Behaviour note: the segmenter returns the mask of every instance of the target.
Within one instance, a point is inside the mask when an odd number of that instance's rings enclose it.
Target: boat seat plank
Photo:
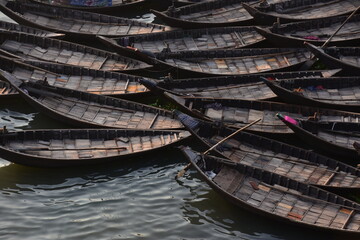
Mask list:
[[[231,169],[225,166],[221,170],[215,177],[213,180],[215,183],[228,192],[232,194],[233,193],[234,193],[237,188],[242,184],[241,177],[241,176],[243,176],[233,169]]]

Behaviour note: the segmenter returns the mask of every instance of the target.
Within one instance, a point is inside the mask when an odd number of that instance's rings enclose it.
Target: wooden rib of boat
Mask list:
[[[266,72],[271,72],[291,70],[295,70],[305,63],[310,58],[310,52],[305,49],[283,48],[251,48],[247,49],[223,50],[192,51],[169,53],[162,52],[162,53],[155,54],[155,58],[149,57],[149,63],[172,70],[175,73],[193,74],[193,76],[229,75],[235,75],[250,74]]]
[[[181,123],[175,119],[173,114],[169,111],[147,105],[125,100],[63,88],[48,85],[43,81],[34,82],[30,81],[25,82],[18,79],[6,71],[0,70],[1,75],[10,82],[27,102],[39,111],[53,118],[71,125],[83,127],[89,127],[143,129],[178,129],[182,128]]]
[[[98,164],[103,164],[108,162],[119,161],[150,152],[156,151],[181,142],[190,136],[189,132],[182,130],[140,130],[118,129],[65,129],[55,130],[30,130],[4,133],[0,133],[0,153],[3,158],[15,163],[29,166],[44,167],[59,167]]]
[[[334,68],[342,68],[344,73],[348,76],[358,76],[360,69],[360,47],[331,47],[322,49],[311,44],[307,43],[305,45],[309,48],[312,53],[317,57],[325,64],[329,67]]]
[[[16,97],[17,93],[16,89],[12,87],[9,83],[4,81],[0,81],[0,99]]]
[[[277,21],[284,23],[294,22],[307,20],[320,19],[344,15],[349,15],[360,6],[360,2],[357,0],[313,0],[309,1],[299,0],[290,0],[286,1],[280,1],[276,3],[269,4],[265,1],[260,3],[256,6],[252,6],[244,2],[243,6],[249,13],[254,19],[254,21],[260,25],[270,25]]]
[[[278,115],[281,120],[298,136],[312,146],[313,146],[315,150],[319,150],[333,156],[344,158],[352,159],[359,162],[360,158],[359,152],[360,148],[356,148],[356,142],[360,144],[360,124],[359,120],[347,123],[341,122],[326,122],[306,121],[299,119],[293,121],[287,120],[288,116],[282,115]]]
[[[286,126],[281,120],[275,117],[277,113],[281,112],[283,114],[290,115],[305,122],[307,120],[320,122],[360,122],[360,113],[355,113],[303,106],[301,105],[293,105],[284,103],[263,101],[236,100],[222,99],[197,98],[187,97],[177,97],[170,93],[164,93],[169,98],[183,111],[195,117],[205,120],[210,120],[223,123],[230,127],[237,128],[243,127],[259,118],[263,119],[256,124],[248,128],[247,131],[272,137],[275,134],[291,134],[294,132]]]
[[[224,27],[241,25],[246,26],[252,25],[253,21],[252,17],[243,7],[240,3],[247,2],[251,4],[257,2],[253,0],[216,0],[212,1],[193,4],[177,8],[171,6],[164,12],[153,10],[150,11],[164,22],[170,26],[178,27],[187,29],[192,28]]]
[[[152,91],[162,93],[164,90],[180,96],[187,97],[197,97],[213,99],[213,98],[220,99],[235,99],[258,100],[271,100],[277,97],[275,93],[262,81],[260,77],[275,79],[302,78],[310,78],[315,77],[319,78],[332,76],[341,70],[322,70],[320,71],[310,71],[290,72],[268,73],[245,75],[229,76],[202,78],[196,78],[180,79],[174,80],[170,78],[166,78],[161,81],[155,81],[148,79],[140,79],[142,84]]]
[[[215,155],[230,159],[232,162],[259,168],[309,184],[315,185],[328,190],[346,193],[358,191],[360,187],[360,170],[347,164],[314,152],[258,135],[242,131],[227,140],[211,152]],[[198,145],[199,148],[207,149],[226,137],[235,132],[235,130],[209,122],[202,121],[191,117],[183,113],[176,112],[183,125],[200,141]],[[357,162],[352,159],[341,159],[350,162],[355,166]]]
[[[170,30],[170,27],[156,24],[142,22],[129,19],[94,13],[61,8],[28,3],[22,3],[17,1],[1,0],[0,3],[0,10],[9,17],[21,24],[46,30],[65,33],[67,37],[73,40],[78,40],[82,38],[86,40],[90,37],[94,37],[97,35],[102,35],[110,37],[132,35],[166,31]]]
[[[51,32],[34,28],[21,25],[4,21],[0,21],[0,29],[2,30],[20,32],[24,32],[24,33],[37,35],[41,37],[61,38],[65,36],[64,34],[60,33]]]
[[[326,231],[333,233],[344,234],[349,237],[358,237],[360,234],[360,205],[338,195],[323,190],[314,186],[258,168],[237,163],[231,162],[225,159],[206,155],[202,155],[187,148],[181,151],[197,170],[201,176],[213,189],[235,205],[270,219],[277,220],[288,224],[320,230],[321,232]]]
[[[335,109],[356,112],[360,112],[360,77],[339,77],[335,78],[317,78],[301,79],[301,81],[294,79],[286,81],[279,80],[277,81],[271,81],[264,78],[262,79],[272,91],[279,97],[288,103],[292,103],[312,106]]]
[[[148,89],[139,82],[140,77],[130,75],[121,73],[92,70],[86,68],[34,61],[26,61],[26,63],[0,55],[0,69],[9,72],[19,79],[24,81],[31,80],[36,81],[40,80],[41,81],[46,79],[49,85],[55,86],[102,95],[122,97],[123,98],[133,98],[149,94]]]
[[[129,49],[136,49],[153,53],[168,52],[190,51],[197,50],[231,49],[246,47],[250,47],[262,42],[265,38],[263,37],[255,31],[254,27],[227,27],[223,28],[206,28],[202,29],[180,30],[158,33],[134,36],[123,37],[110,39],[102,36],[98,36],[99,40],[112,48],[120,54],[132,57],[138,57],[135,51]]]
[[[66,4],[65,1],[61,1],[61,5],[58,1],[38,0],[28,0],[33,3],[44,5],[50,7],[56,7],[69,9],[80,10],[84,11],[111,15],[118,16],[121,12],[128,11],[135,9],[141,8],[145,6],[147,2],[147,0],[113,0],[111,1],[111,5],[105,6],[90,5],[93,3],[91,2],[88,6],[70,4]]]
[[[281,47],[303,47],[305,41],[315,45],[323,45],[330,37],[342,24],[347,18],[347,16],[339,16],[341,17],[336,17],[302,22],[292,23],[281,25],[276,24],[269,28],[256,27],[254,28],[270,42],[275,45]],[[328,44],[328,46],[360,46],[360,15],[355,15],[349,20],[331,40]]]
[[[151,66],[143,62],[120,56],[116,54],[87,46],[50,38],[43,38],[38,36],[27,34],[0,30],[0,49],[2,54],[12,57],[16,57],[31,60],[43,61],[75,66],[84,67],[97,70],[129,72],[142,69],[150,68]]]

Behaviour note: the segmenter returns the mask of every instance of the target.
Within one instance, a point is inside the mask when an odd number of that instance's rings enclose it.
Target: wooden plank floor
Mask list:
[[[215,58],[207,59],[199,59],[195,58],[189,59],[185,59],[169,58],[165,59],[165,62],[171,65],[184,69],[199,72],[217,74],[249,74],[254,73],[265,72],[278,69],[288,67],[300,63],[305,62],[309,57],[309,52],[289,52],[287,53],[280,53],[276,55],[266,56],[267,55],[262,56],[244,57]]]
[[[295,7],[293,11],[287,11],[287,12],[283,14],[279,11],[280,12],[273,12],[271,11],[266,13],[271,14],[277,16],[282,16],[286,15],[286,17],[295,18],[299,18],[299,16],[303,19],[313,19],[317,18],[335,16],[344,14],[354,10],[359,6],[360,6],[360,2],[356,0],[343,0],[341,1],[334,1],[334,3],[330,4],[326,4],[322,3],[318,4],[312,4],[312,8],[307,8],[296,11]],[[287,10],[292,8],[285,7],[284,10]],[[284,5],[286,4],[285,2]]]
[[[177,51],[198,50],[206,50],[228,48],[238,48],[253,44],[259,41],[265,39],[259,34],[255,30],[247,31],[235,31],[227,33],[205,34],[200,35],[202,36],[189,36],[185,38],[177,38],[161,40],[133,42],[133,46],[136,48],[152,52],[161,52],[165,48],[169,47],[173,52]]]
[[[0,48],[20,56],[26,58],[37,60],[51,61],[57,63],[73,65],[82,67],[86,67],[92,69],[108,71],[119,71],[136,68],[141,68],[141,63],[134,61],[128,62],[112,59],[113,58],[104,57],[93,54],[77,51],[72,51],[53,47],[43,48],[32,44],[24,43],[19,42],[11,40],[6,40],[1,46]]]
[[[235,196],[250,205],[266,212],[270,213],[297,221],[309,224],[314,224],[327,227],[342,229],[346,229],[358,231],[360,228],[360,212],[335,204],[329,203],[322,201],[315,201],[308,198],[304,197],[302,193],[292,189],[289,189],[279,185],[270,185],[251,177],[242,177],[238,174],[233,174],[234,170],[227,167],[223,167],[213,180],[218,185],[229,193]]]
[[[141,26],[137,24],[127,23],[124,20],[124,23],[110,23],[91,21],[87,21],[64,17],[58,18],[46,15],[40,12],[30,12],[32,11],[23,13],[23,17],[32,22],[43,26],[67,32],[81,33],[97,35],[110,36],[117,36],[137,34],[144,34],[149,33],[160,32],[165,31],[161,28],[157,27],[153,27],[153,25],[148,26],[144,24]]]
[[[336,89],[334,88],[328,88],[330,89],[323,88],[315,89],[311,88],[307,88],[301,89],[301,94],[302,94],[307,97],[324,102],[332,103],[337,104],[358,105],[360,104],[360,96],[359,94],[360,90],[360,86],[351,86],[353,87],[341,88]]]
[[[222,121],[233,126],[242,127],[246,124],[250,123],[260,118],[263,119],[255,125],[248,128],[250,130],[261,131],[275,133],[293,133],[293,131],[284,124],[280,119],[274,116],[279,112],[278,110],[259,110],[246,108],[234,107],[220,106],[222,107],[215,106],[212,104],[208,104],[201,108],[203,113],[208,117],[214,120],[218,121]],[[320,114],[318,121],[322,121],[326,122],[330,121],[337,122],[347,122],[360,123],[360,118],[353,116],[346,117],[339,115],[338,116],[332,115],[324,115]],[[283,111],[279,111],[282,115],[286,115],[291,116],[296,119],[307,120],[310,116],[299,113],[293,112]]]
[[[273,91],[263,83],[259,82],[260,83],[248,84],[243,84],[223,86],[218,86],[212,87],[212,86],[201,88],[189,88],[183,89],[174,88],[173,91],[182,93],[181,92],[192,95],[198,97],[203,97],[231,99],[263,100],[273,98],[277,96]]]
[[[41,103],[60,113],[73,118],[95,124],[104,126],[117,128],[144,129],[162,129],[181,128],[182,126],[179,121],[169,117],[161,116],[156,113],[137,111],[123,108],[119,108],[82,101],[78,99],[71,99],[47,97],[41,97],[37,98]]]
[[[341,171],[337,171],[326,166],[309,162],[305,159],[299,159],[286,154],[273,152],[269,150],[259,149],[253,146],[242,144],[238,141],[234,139],[229,139],[226,143],[228,147],[224,149],[223,154],[233,161],[259,168],[265,169],[272,172],[310,184],[315,184],[332,186],[355,187],[360,187],[360,178],[354,175]],[[221,137],[218,136],[212,140],[217,142],[221,140]]]
[[[228,22],[244,20],[252,19],[252,16],[242,7],[241,3],[236,3],[238,4],[231,4],[221,7],[223,8],[214,9],[203,11],[192,13],[184,14],[179,16],[180,19],[191,21],[202,22],[208,22],[212,23],[223,22]]]
[[[298,37],[314,36],[318,37],[321,40],[326,40],[339,28],[342,23],[337,23],[331,25],[327,27],[320,27],[307,29],[295,30],[295,29],[290,32],[285,32],[284,35],[287,36],[300,36]],[[347,22],[332,39],[332,41],[336,41],[349,39],[354,38],[359,38],[360,36],[359,26],[360,22]]]
[[[48,84],[52,86],[61,87],[76,90],[105,95],[110,94],[136,93],[148,91],[145,86],[139,83],[134,81],[128,82],[124,80],[119,80],[115,78],[111,78],[95,77],[87,75],[77,75],[51,74],[51,73],[34,69],[34,70],[25,69],[25,68],[16,67],[11,73],[19,79],[24,80],[44,81],[42,80],[47,79]]]
[[[13,149],[20,152],[42,157],[64,159],[100,158],[106,157],[129,154],[161,147],[174,142],[186,136],[185,131],[184,132],[170,133],[166,133],[157,135],[124,137],[112,139],[70,139],[66,138],[59,140],[52,139],[47,141],[41,140],[17,140],[9,141],[5,144],[5,148]]]

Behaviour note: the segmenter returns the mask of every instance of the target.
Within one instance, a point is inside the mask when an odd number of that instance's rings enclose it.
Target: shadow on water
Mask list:
[[[174,155],[177,151],[177,149],[169,148],[158,152],[152,152],[139,157],[126,159],[119,162],[113,162],[102,164],[72,167],[52,168],[42,168],[25,166],[17,164],[11,164],[0,167],[0,174],[1,178],[7,178],[6,182],[0,182],[0,190],[11,189],[15,190],[20,186],[24,184],[31,186],[55,186],[64,185],[70,179],[82,179],[82,184],[91,184],[92,180],[97,181],[102,177],[104,178],[100,181],[106,182],[137,170],[144,168],[160,166],[165,166],[179,162]]]

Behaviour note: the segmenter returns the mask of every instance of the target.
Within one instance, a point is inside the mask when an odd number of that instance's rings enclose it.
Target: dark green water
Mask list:
[[[298,228],[269,220],[247,212],[227,202],[204,182],[195,171],[191,169],[181,180],[175,180],[174,176],[187,163],[175,148],[165,151],[120,163],[114,163],[110,165],[59,169],[46,169],[26,167],[14,164],[0,158],[0,239],[12,240],[25,239],[47,240],[60,239],[79,239],[83,240],[114,239],[207,239],[211,240],[224,239],[308,239],[336,239],[332,235]],[[0,127],[6,125],[10,130],[34,128],[66,128],[67,126],[38,113],[22,100],[0,100]],[[148,14],[139,17],[152,22],[153,16]],[[0,14],[0,19],[6,18]]]

